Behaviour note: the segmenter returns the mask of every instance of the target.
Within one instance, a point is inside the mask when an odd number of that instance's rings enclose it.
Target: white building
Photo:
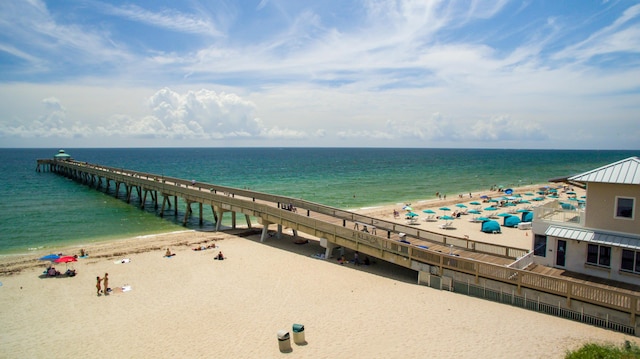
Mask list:
[[[586,200],[584,205],[568,206],[556,201],[534,209],[533,232],[534,263],[601,278],[638,285],[640,285],[640,158],[632,157],[565,179],[570,183],[582,183],[586,185]]]

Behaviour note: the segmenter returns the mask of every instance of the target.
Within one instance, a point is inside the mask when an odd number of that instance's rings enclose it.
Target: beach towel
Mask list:
[[[128,258],[123,258],[125,259],[118,260],[114,262],[114,264],[129,263],[131,260]]]
[[[122,291],[125,292],[131,291],[131,289],[132,289],[130,285],[126,285],[122,287]]]

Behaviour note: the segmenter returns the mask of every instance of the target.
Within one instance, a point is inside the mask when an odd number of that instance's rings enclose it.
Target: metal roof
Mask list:
[[[632,184],[636,185],[640,184],[640,158],[636,157],[631,157],[626,159],[600,167],[596,169],[580,174],[568,178],[568,180],[584,182],[615,183],[616,184]]]
[[[591,243],[608,245],[637,250],[640,250],[640,238],[628,237],[601,232],[597,232],[590,230],[579,228],[563,227],[554,225],[550,225],[545,232],[545,235],[582,241]]]

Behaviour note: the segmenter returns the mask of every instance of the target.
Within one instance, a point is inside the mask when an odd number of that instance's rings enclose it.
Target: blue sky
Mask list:
[[[239,147],[243,146],[532,148],[539,149],[640,149],[640,4],[636,1],[506,1],[294,0],[196,1],[117,1],[71,0],[63,1],[0,1],[0,147]]]

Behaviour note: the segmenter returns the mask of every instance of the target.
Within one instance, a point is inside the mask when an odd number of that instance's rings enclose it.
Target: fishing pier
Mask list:
[[[416,271],[419,284],[476,296],[632,334],[640,333],[640,321],[637,317],[640,307],[640,296],[635,291],[587,281],[538,273],[527,269],[531,263],[532,251],[497,245],[425,230],[412,226],[384,220],[300,199],[248,190],[77,161],[70,158],[38,159],[36,172],[49,172],[70,178],[77,182],[110,194],[140,208],[152,206],[161,217],[171,212],[175,217],[181,215],[183,225],[196,215],[201,226],[209,217],[217,230],[223,230],[222,219],[230,217],[232,229],[238,226],[239,217],[249,229],[258,224],[262,227],[260,241],[271,240],[270,228],[275,228],[275,239],[282,238],[282,229],[287,227],[293,230],[294,237],[301,232],[317,238],[325,249],[324,259],[331,258],[335,249],[342,247]],[[185,208],[182,215],[178,209],[181,204]]]

